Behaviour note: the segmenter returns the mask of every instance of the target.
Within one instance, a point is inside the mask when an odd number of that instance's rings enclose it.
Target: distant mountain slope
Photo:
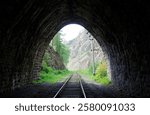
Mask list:
[[[87,31],[88,30],[85,30],[83,31],[74,39],[68,43],[66,45],[70,48],[70,52],[69,63],[67,64],[67,68],[70,70],[76,70],[88,68],[92,63],[92,59],[91,42],[91,37],[89,37],[89,35]],[[94,50],[95,63],[98,62],[100,62],[104,57],[104,55],[101,48],[95,39],[94,40],[93,42],[95,51]]]

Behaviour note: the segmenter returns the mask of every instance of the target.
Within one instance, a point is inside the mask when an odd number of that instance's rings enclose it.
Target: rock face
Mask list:
[[[83,30],[78,36],[67,44],[70,49],[70,53],[69,62],[67,65],[67,68],[70,70],[74,70],[72,71],[76,70],[85,69],[89,67],[91,64],[92,66],[93,60],[92,43],[93,41],[94,53],[94,62],[95,64],[98,63],[103,59],[104,59],[104,55],[101,48],[97,42],[93,37],[94,36],[91,36],[87,30]]]
[[[48,61],[48,65],[54,69],[60,70],[65,69],[65,65],[64,65],[62,60],[57,52],[55,52],[53,48],[50,46],[49,46],[47,50],[47,52],[50,57],[50,59]]]

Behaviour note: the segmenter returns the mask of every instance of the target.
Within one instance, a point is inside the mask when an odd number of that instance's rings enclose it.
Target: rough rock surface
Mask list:
[[[103,58],[104,60],[104,54],[101,48],[97,42],[93,37],[94,36],[89,37],[90,35],[88,31],[87,30],[83,30],[77,37],[68,43],[67,44],[70,49],[70,53],[69,62],[67,65],[67,68],[70,70],[76,70],[85,69],[89,67],[93,62],[93,58],[92,60],[93,54],[92,49],[91,42],[93,42],[94,50],[94,62],[95,64],[100,62]],[[91,41],[92,40],[94,41]]]
[[[50,59],[48,61],[48,65],[54,69],[60,70],[65,69],[65,65],[64,65],[62,60],[57,52],[55,52],[55,51],[50,45],[47,50],[47,52],[50,57]]]

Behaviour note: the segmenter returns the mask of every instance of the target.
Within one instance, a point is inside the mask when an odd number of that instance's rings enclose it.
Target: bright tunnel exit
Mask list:
[[[34,84],[39,86],[41,86],[36,89],[40,90],[39,92],[43,92],[44,93],[36,94],[37,98],[40,95],[46,94],[43,91],[44,90],[41,91],[41,87],[48,88],[49,95],[47,95],[48,97],[59,98],[89,98],[102,97],[101,92],[104,92],[104,96],[103,97],[107,96],[105,93],[111,92],[107,88],[105,89],[104,87],[109,87],[111,84],[111,80],[108,61],[107,56],[103,51],[96,39],[91,35],[91,33],[82,26],[77,24],[69,24],[60,29],[50,42],[47,48],[43,57],[41,65],[41,69],[39,73],[39,78],[35,80],[34,79]]]
[[[109,85],[111,82],[110,76],[110,72],[108,68],[107,56],[104,53],[96,40],[83,26],[76,24],[70,24],[65,26],[54,36],[54,37],[51,41],[48,48],[47,49],[43,58],[41,70],[39,74],[40,78],[41,79],[37,82],[43,83],[41,82],[46,82],[53,83],[60,82],[67,77],[67,76],[76,72],[95,82],[96,83],[103,85]]]

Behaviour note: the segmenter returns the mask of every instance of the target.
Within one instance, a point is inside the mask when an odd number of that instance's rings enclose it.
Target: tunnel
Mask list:
[[[63,27],[68,24],[73,24],[71,23],[79,24],[86,28],[94,37],[98,42],[102,48],[103,51],[107,54],[110,65],[112,85],[113,85],[121,91],[125,92],[126,97],[150,97],[150,71],[149,73],[150,59],[149,55],[150,47],[150,43],[149,39],[150,35],[149,29],[150,19],[150,10],[149,3],[147,3],[142,0],[112,0],[44,0],[6,0],[4,1],[0,1],[0,51],[0,94],[7,96],[10,92],[19,87],[21,87],[32,82],[33,80],[38,78],[38,73],[40,70],[42,60],[45,50],[48,46],[54,35]]]

